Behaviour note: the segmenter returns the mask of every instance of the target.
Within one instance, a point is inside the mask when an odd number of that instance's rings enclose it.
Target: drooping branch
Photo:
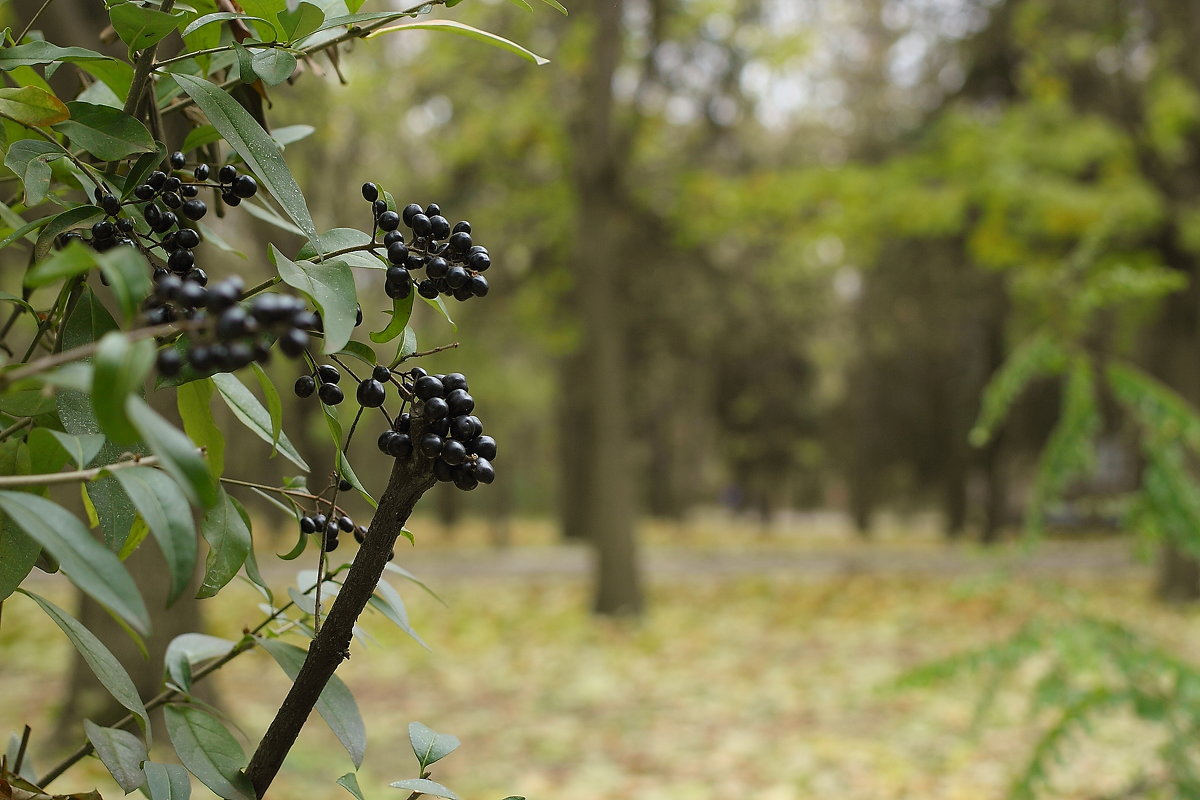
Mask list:
[[[265,733],[246,770],[246,774],[258,797],[262,798],[277,774],[324,688],[342,661],[348,657],[353,628],[376,588],[398,536],[420,498],[435,482],[431,460],[417,452],[408,458],[397,459],[363,543],[320,630],[311,643],[307,656],[278,712]]]

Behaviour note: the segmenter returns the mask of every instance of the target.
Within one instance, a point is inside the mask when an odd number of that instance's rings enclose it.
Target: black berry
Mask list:
[[[296,395],[301,398],[306,398],[311,396],[316,390],[316,383],[311,375],[302,375],[296,381],[294,385],[294,390]]]
[[[320,400],[327,405],[338,405],[343,401],[344,395],[341,389],[336,384],[330,383],[323,383],[319,388],[318,393]]]

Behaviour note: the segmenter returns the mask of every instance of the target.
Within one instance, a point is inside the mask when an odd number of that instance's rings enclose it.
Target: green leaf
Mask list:
[[[11,491],[0,491],[0,508],[17,525],[60,563],[62,569],[79,589],[115,612],[141,634],[149,631],[149,617],[144,603],[133,580],[117,557],[93,538],[75,516],[54,502],[33,494]]]
[[[237,101],[207,80],[177,73],[174,78],[206,115],[225,140],[241,157],[297,225],[311,239],[315,238],[316,231],[302,192],[297,185],[276,143]]]
[[[39,261],[47,257],[51,250],[57,237],[62,233],[87,224],[104,216],[103,209],[93,205],[82,205],[70,209],[54,217],[42,230],[37,239],[34,249],[34,260]],[[86,343],[90,343],[94,339],[88,339]],[[100,338],[98,333],[95,338]],[[66,347],[61,349],[70,349]]]
[[[562,5],[558,0],[541,0],[546,4],[557,10],[565,16],[567,16],[568,12],[567,8]]]
[[[20,227],[15,229],[12,233],[4,237],[0,242],[0,249],[2,249],[43,227],[53,219],[55,215],[48,215],[37,220],[26,223]],[[27,303],[14,295],[5,292],[3,295],[3,300],[17,302],[25,306],[29,310],[33,309]]]
[[[283,29],[283,36],[286,41],[293,43],[310,35],[320,28],[325,18],[324,12],[317,6],[307,2],[301,2],[295,9],[282,11],[278,15],[278,19]]]
[[[219,373],[212,376],[211,380],[226,404],[246,427],[263,441],[275,447],[274,424],[271,414],[236,376],[230,373]],[[307,471],[309,467],[285,434],[280,431],[278,439],[278,451],[294,464]]]
[[[215,480],[223,474],[225,441],[222,432],[213,419],[211,408],[211,401],[213,386],[211,379],[207,378],[186,383],[177,388],[177,405],[185,431],[189,438],[199,446],[204,447],[210,470]]]
[[[245,755],[239,744],[218,720],[198,707],[171,704],[163,708],[168,734],[180,760],[191,773],[221,798],[228,800],[255,800],[255,793],[247,778],[241,771],[245,761]]]
[[[169,644],[165,652],[164,659],[165,668],[172,681],[183,690],[190,691],[192,684],[192,667],[204,661],[225,656],[235,647],[235,643],[217,637],[196,633],[186,633],[175,637]]]
[[[301,124],[295,124],[274,128],[271,132],[272,139],[282,148],[288,145],[302,140],[313,134],[316,130],[314,126]]]
[[[201,532],[209,547],[209,553],[206,561],[205,574],[197,598],[213,597],[235,576],[245,562],[252,546],[251,531],[224,489],[220,489],[218,501],[205,515],[201,523]]]
[[[310,298],[320,310],[325,338],[323,352],[327,354],[336,352],[343,348],[352,335],[357,314],[357,295],[352,272],[346,262],[336,259],[316,263],[308,261],[292,262],[272,245],[268,248],[270,256],[284,282],[299,290]]]
[[[429,646],[415,631],[410,624],[405,606],[398,592],[385,580],[381,578],[378,583],[375,592],[369,600],[370,604],[422,646],[429,650]]]
[[[85,718],[84,727],[87,738],[94,748],[97,755],[121,788],[128,794],[139,788],[146,781],[142,766],[149,757],[144,744],[136,735],[124,730],[99,726]]]
[[[362,484],[345,455],[341,444],[342,431],[336,409],[321,403],[321,407],[325,415],[327,426],[336,451],[336,468],[339,475],[349,481],[360,494],[374,509],[379,505]]]
[[[282,432],[282,404],[280,396],[273,382],[258,362],[252,362],[251,366],[261,389],[266,402],[266,407],[270,417],[272,454],[276,451]]]
[[[407,297],[393,300],[393,309],[389,323],[382,330],[368,334],[371,340],[378,343],[388,342],[403,334],[410,319],[413,307],[414,297],[417,293],[414,288]]]
[[[405,327],[403,334],[398,346],[396,354],[389,367],[394,368],[417,351],[417,340],[415,332],[411,327]]]
[[[44,41],[32,41],[16,46],[0,49],[0,70],[10,70],[17,67],[50,64],[57,62],[70,62],[74,63],[93,60],[102,60],[113,61],[111,57],[80,47],[63,47]]]
[[[450,20],[439,19],[399,24],[378,29],[368,34],[364,38],[371,39],[385,34],[408,30],[428,30],[455,33],[501,48],[518,55],[539,66],[549,63],[549,59],[544,58],[513,42],[490,32],[481,30],[465,24]]]
[[[433,796],[446,798],[450,800],[458,800],[457,795],[443,785],[427,779],[406,779],[390,783],[391,787]]]
[[[272,86],[280,84],[289,79],[296,69],[297,59],[293,54],[281,48],[271,47],[272,48],[259,49],[252,58],[252,65],[254,73],[268,85]]]
[[[1061,372],[1066,364],[1065,354],[1061,346],[1050,333],[1038,332],[1018,345],[988,382],[983,395],[979,416],[970,434],[970,442],[977,447],[987,443],[1018,397],[1032,381],[1040,377]]]
[[[57,449],[63,453],[81,469],[90,464],[104,445],[105,437],[99,434],[74,435],[46,428],[39,427],[31,432],[28,439],[31,449],[38,451]]]
[[[352,693],[341,679],[333,675],[325,686],[316,704],[316,709],[349,754],[355,767],[360,767],[365,753],[366,741],[365,728]],[[308,653],[296,646],[274,639],[260,637],[257,642],[270,654],[289,677],[294,681]]]
[[[132,342],[123,332],[113,331],[104,335],[99,342],[94,360],[92,403],[96,418],[107,437],[118,444],[131,444],[139,441],[139,432],[130,420],[131,409],[126,405],[132,397],[140,400],[139,392],[154,360],[155,347],[150,340]]]
[[[117,701],[141,720],[145,729],[149,731],[149,718],[143,703],[128,673],[108,649],[80,622],[51,602],[22,588],[20,592],[35,601],[67,636],[96,677]]]
[[[336,783],[344,788],[353,796],[358,800],[365,800],[355,774],[353,773],[348,773],[337,779]]]
[[[373,349],[368,345],[362,342],[355,340],[350,340],[346,345],[338,354],[342,356],[350,356],[360,361],[369,366],[375,366],[378,362],[377,357]]]
[[[183,433],[175,428],[137,396],[129,396],[126,409],[133,424],[152,451],[159,456],[162,465],[178,482],[191,503],[209,507],[218,501],[217,488],[205,460],[198,451],[194,443]]]
[[[122,185],[122,199],[128,199],[138,185],[142,184],[151,172],[155,171],[166,158],[166,146],[162,143],[156,143],[155,151],[141,154],[133,163]]]
[[[64,156],[63,152],[51,143],[38,140],[21,140],[10,145],[4,160],[5,166],[16,174],[25,189],[24,200],[26,206],[32,207],[42,202],[48,194],[51,171],[48,163]]]
[[[421,299],[433,308],[437,309],[451,326],[453,330],[457,331],[457,326],[451,317],[441,295],[431,299],[422,296]]]
[[[67,103],[71,118],[52,127],[67,136],[72,143],[102,160],[119,160],[135,153],[155,152],[157,146],[146,127],[136,119],[119,109],[77,101]]]
[[[137,319],[141,304],[149,294],[151,289],[150,272],[146,259],[133,247],[117,247],[104,253],[97,254],[96,259],[107,282],[120,307],[125,320],[131,323]]]
[[[421,723],[415,721],[410,723],[408,728],[411,745],[423,772],[431,764],[436,762],[460,747],[461,742],[455,735],[438,733]]]
[[[214,126],[208,124],[201,125],[189,131],[180,150],[186,153],[209,144],[220,141],[222,139],[221,135]]]
[[[27,126],[47,126],[67,120],[71,115],[67,105],[52,94],[40,88],[32,86],[24,86],[16,88],[0,88],[0,114]]]
[[[146,777],[146,790],[151,800],[189,800],[191,788],[190,779],[186,769],[176,764],[162,764],[151,762],[146,762],[143,769]]]
[[[167,563],[170,575],[170,585],[167,604],[171,605],[181,594],[191,580],[197,559],[196,533],[190,507],[175,481],[165,473],[151,468],[137,467],[113,472],[159,544]]]
[[[140,51],[159,41],[176,29],[181,16],[166,13],[152,8],[146,8],[134,2],[122,2],[109,7],[110,19],[114,29],[122,41],[133,51]]]
[[[253,20],[265,23],[274,31],[274,26],[266,19],[248,14],[235,12],[218,12],[204,15],[196,19],[184,28],[182,35],[187,36],[208,25],[235,19]]]
[[[60,281],[66,278],[86,272],[96,264],[95,251],[77,242],[71,242],[68,246],[55,252],[48,258],[35,264],[25,276],[25,284],[33,289]]]
[[[26,534],[8,518],[0,518],[0,553],[5,554],[0,560],[0,601],[6,600],[17,589],[33,569],[41,550],[37,542]]]
[[[353,228],[336,228],[319,235],[315,243],[307,243],[300,249],[296,260],[314,260],[320,255],[352,247],[360,247],[371,243],[371,237],[364,232]],[[385,269],[385,265],[379,257],[366,251],[341,254],[338,258],[354,268]]]
[[[407,11],[387,11],[383,12],[357,13],[327,18],[313,34],[341,27],[357,27],[366,22],[372,22],[387,19],[399,19],[412,16]],[[358,2],[356,7],[361,7],[362,2]],[[346,6],[354,10],[349,2]]]

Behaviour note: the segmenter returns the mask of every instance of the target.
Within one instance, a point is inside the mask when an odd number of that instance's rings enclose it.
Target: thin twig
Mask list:
[[[141,466],[153,466],[159,463],[158,457],[153,455],[141,457],[135,455],[132,460],[122,461],[94,468],[65,472],[22,475],[0,476],[0,487],[41,486],[80,482],[89,482],[100,479],[104,474],[127,468]]]
[[[58,366],[87,358],[95,354],[99,346],[99,341],[50,355],[31,362],[11,372],[0,374],[0,389],[25,378],[31,377]],[[166,323],[162,325],[144,328],[131,331],[126,334],[131,340],[143,339],[200,327],[204,320],[196,320],[191,322],[177,323]]]
[[[33,14],[29,21],[19,35],[14,41],[18,45],[24,37],[29,33],[39,16],[43,13],[53,0],[45,0],[41,7]]]
[[[400,364],[408,360],[431,355],[448,350],[454,349],[460,346],[459,342],[452,343],[436,347],[426,351],[412,353],[396,360],[388,368],[393,369]]]
[[[28,417],[18,422],[15,422],[7,428],[0,432],[0,441],[1,441],[29,426],[33,424],[34,420],[32,417]]]

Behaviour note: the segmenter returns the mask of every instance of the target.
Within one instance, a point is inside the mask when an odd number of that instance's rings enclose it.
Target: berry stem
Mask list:
[[[415,352],[397,359],[388,368],[393,369],[402,363],[408,360],[431,355],[448,350],[455,349],[460,346],[460,342],[455,342],[436,347],[426,351],[419,352]]]

